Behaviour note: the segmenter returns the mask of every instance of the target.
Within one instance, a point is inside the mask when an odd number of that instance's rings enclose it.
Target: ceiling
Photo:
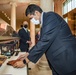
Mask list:
[[[10,2],[16,2],[16,6],[17,4],[16,9],[16,19],[17,21],[21,21],[27,19],[25,16],[25,11],[26,7],[30,4],[35,4],[40,5],[40,0],[0,0],[0,12],[3,12],[1,13],[6,14],[5,16],[5,18],[7,14],[8,20],[10,20],[11,16],[11,6]]]

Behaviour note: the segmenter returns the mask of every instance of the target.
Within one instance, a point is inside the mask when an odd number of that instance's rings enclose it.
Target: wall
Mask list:
[[[2,19],[0,17],[1,28],[5,29],[6,31],[6,28],[8,24],[9,23],[7,23]]]

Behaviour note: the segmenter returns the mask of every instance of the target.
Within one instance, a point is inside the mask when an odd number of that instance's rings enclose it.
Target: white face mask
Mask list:
[[[31,20],[31,22],[37,25],[38,24],[40,24],[39,20],[35,20],[33,17]]]

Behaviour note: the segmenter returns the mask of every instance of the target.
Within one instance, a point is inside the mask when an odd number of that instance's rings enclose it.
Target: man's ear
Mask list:
[[[40,12],[36,11],[35,12],[34,14],[38,14]]]

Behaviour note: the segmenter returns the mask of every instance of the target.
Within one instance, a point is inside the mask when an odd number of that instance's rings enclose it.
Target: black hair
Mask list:
[[[34,4],[30,4],[26,9],[25,13],[26,17],[28,14],[33,15],[34,15],[34,14],[36,10],[40,12],[41,14],[43,11],[39,6]]]

